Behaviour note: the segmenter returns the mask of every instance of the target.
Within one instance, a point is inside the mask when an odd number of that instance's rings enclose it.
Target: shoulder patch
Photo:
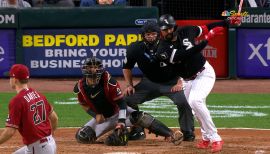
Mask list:
[[[122,94],[122,93],[121,89],[117,87],[116,92],[117,97],[118,96]]]
[[[81,91],[80,90],[78,86],[78,82],[77,82],[74,87],[73,90],[74,93],[77,94]]]

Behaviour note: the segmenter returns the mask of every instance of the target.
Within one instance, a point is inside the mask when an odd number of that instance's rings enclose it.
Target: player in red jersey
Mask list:
[[[8,117],[6,121],[6,126],[0,137],[0,144],[1,144],[8,140],[15,134],[16,130],[18,130],[22,137],[25,146],[15,151],[15,154],[56,154],[56,144],[54,138],[51,136],[56,129],[58,121],[57,115],[50,104],[48,102],[45,96],[41,94],[33,89],[28,87],[29,73],[29,69],[24,65],[20,64],[16,64],[11,67],[10,72],[10,85],[18,94],[10,100],[8,108],[9,112]]]
[[[156,135],[165,137],[165,139],[174,144],[179,145],[184,137],[180,131],[173,131],[160,121],[149,114],[145,112],[141,111],[137,111],[127,106],[119,84],[116,79],[111,76],[109,72],[105,70],[101,59],[94,57],[89,57],[91,58],[86,58],[81,68],[83,76],[75,85],[73,90],[77,95],[79,104],[87,113],[93,117],[92,119],[88,121],[85,125],[78,129],[75,135],[77,142],[87,144],[91,144],[96,143],[97,139],[109,131],[113,130],[113,133],[108,136],[105,140],[104,144],[111,146],[120,146],[127,145],[128,141],[128,136],[127,127],[134,126],[139,126],[148,129],[152,133],[156,134]]]

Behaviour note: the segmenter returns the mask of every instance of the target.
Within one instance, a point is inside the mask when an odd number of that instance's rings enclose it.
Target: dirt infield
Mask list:
[[[80,144],[75,141],[74,134],[77,129],[68,128],[63,129],[58,129],[55,134],[55,138],[57,143],[58,153],[61,154],[101,154],[105,153],[118,154],[158,154],[196,154],[200,153],[203,154],[210,153],[210,149],[202,150],[194,148],[195,142],[183,142],[179,146],[175,146],[171,143],[164,141],[162,137],[156,137],[152,134],[148,135],[146,140],[138,141],[130,141],[128,146],[118,147],[110,147],[100,143],[88,145],[86,144]],[[223,130],[219,130],[219,132],[225,142],[223,151],[219,153],[228,154],[265,154],[270,153],[270,131],[262,130],[245,130],[229,129]],[[0,145],[0,154],[8,153],[12,153],[21,146],[21,140],[20,136],[17,132],[16,135],[11,138],[7,143]],[[200,136],[197,128],[196,135]],[[98,140],[102,141],[103,139]]]
[[[56,131],[55,136],[58,148],[58,154],[79,154],[86,153],[97,154],[108,153],[121,154],[126,153],[132,154],[136,153],[149,154],[162,154],[183,153],[185,154],[210,153],[209,149],[205,150],[199,150],[194,147],[196,141],[200,140],[200,134],[199,129],[196,129],[196,134],[197,138],[195,142],[183,142],[180,146],[175,146],[168,142],[164,141],[162,137],[157,138],[151,134],[147,135],[147,139],[140,141],[131,141],[128,146],[120,147],[110,147],[100,143],[89,145],[75,143],[74,135],[77,129],[78,128],[61,128]],[[230,154],[263,154],[270,153],[270,130],[260,130],[238,129],[218,129],[219,132],[225,142],[223,151],[219,153]],[[217,80],[212,92],[213,93],[270,93],[270,80]],[[72,91],[76,79],[31,79],[30,86],[42,92],[61,92]],[[0,145],[0,153],[11,153],[23,145],[18,132],[13,138],[4,144]],[[0,79],[0,92],[10,92],[12,91],[9,86],[9,81],[6,79]],[[121,87],[125,87],[123,81],[119,79]],[[104,139],[100,139],[101,142]],[[1,128],[0,132],[2,132]]]

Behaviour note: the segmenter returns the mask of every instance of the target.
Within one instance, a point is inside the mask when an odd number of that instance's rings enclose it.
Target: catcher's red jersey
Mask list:
[[[112,79],[110,75],[108,72],[104,72],[104,73],[101,79],[103,81],[99,82],[102,83],[101,89],[97,92],[95,93],[95,97],[99,99],[90,98],[92,97],[91,90],[87,90],[87,87],[85,87],[86,83],[85,79],[83,79],[79,80],[78,85],[77,85],[80,91],[78,94],[78,99],[80,103],[80,104],[89,106],[91,110],[98,114],[102,113],[106,118],[111,116],[118,112],[119,108],[117,104],[116,105],[116,100],[120,99],[124,96],[123,95],[121,91],[119,83],[113,78]]]
[[[44,137],[51,135],[51,126],[48,117],[53,110],[51,106],[48,102],[46,98],[42,95],[34,90],[30,88],[28,89],[24,89],[19,92],[14,98],[12,98],[9,104],[9,112],[8,117],[6,121],[6,127],[10,127],[17,128],[22,136],[23,138],[23,143],[27,145],[32,143]]]

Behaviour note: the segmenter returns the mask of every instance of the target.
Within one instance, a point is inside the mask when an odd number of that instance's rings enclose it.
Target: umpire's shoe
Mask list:
[[[182,132],[184,136],[183,141],[193,142],[195,140],[195,136],[194,132],[190,131],[182,131]]]
[[[129,140],[142,140],[146,138],[145,132],[143,127],[138,126],[135,126],[131,127],[131,129],[129,135]]]

